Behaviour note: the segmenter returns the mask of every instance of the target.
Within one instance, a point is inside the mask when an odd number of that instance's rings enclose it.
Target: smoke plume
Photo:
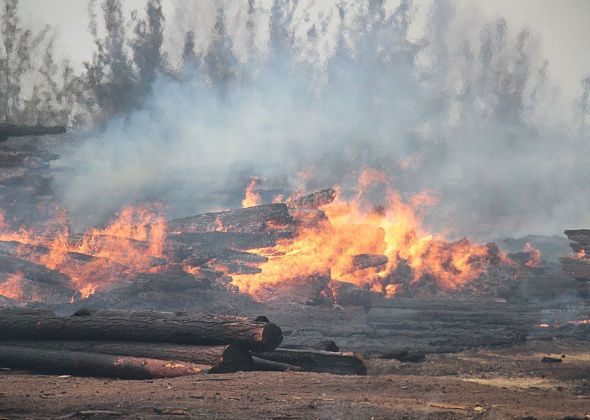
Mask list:
[[[268,201],[276,194],[341,184],[345,196],[354,188],[362,170],[370,167],[385,173],[402,196],[428,190],[438,197],[438,204],[427,213],[427,221],[435,230],[482,239],[527,233],[560,233],[564,228],[589,224],[587,164],[590,157],[587,79],[583,84],[571,121],[555,106],[557,93],[546,77],[551,64],[543,58],[537,36],[529,30],[518,30],[502,17],[491,23],[461,16],[448,1],[435,2],[424,21],[419,38],[414,33],[418,8],[408,0],[393,5],[377,0],[362,2],[258,1],[219,2],[214,10],[199,10],[180,1],[175,16],[203,13],[212,24],[207,40],[197,38],[203,29],[183,26],[183,33],[174,32],[174,23],[164,22],[159,2],[148,1],[146,19],[135,17],[135,38],[127,40],[117,0],[109,0],[102,5],[108,26],[105,39],[95,36],[99,52],[87,67],[103,115],[100,127],[81,135],[58,163],[57,190],[78,227],[102,222],[123,205],[149,200],[164,201],[171,217],[240,205],[242,191],[252,176],[259,176],[264,199]],[[182,40],[172,50],[165,38]]]

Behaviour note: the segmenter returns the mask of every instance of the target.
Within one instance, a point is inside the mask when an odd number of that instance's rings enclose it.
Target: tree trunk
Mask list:
[[[124,379],[141,379],[166,378],[207,373],[211,370],[211,366],[190,363],[156,359],[77,352],[4,346],[0,347],[0,367],[50,374],[66,374],[82,376],[110,377]]]
[[[0,335],[3,339],[78,340],[101,340],[147,342],[163,342],[181,344],[214,345],[235,344],[254,351],[271,351],[282,342],[282,330],[274,324],[242,317],[234,317],[199,314],[177,315],[172,313],[144,312],[135,315],[133,311],[112,311],[111,316],[100,316],[96,315],[80,316],[60,317],[53,315],[38,315],[16,314],[8,310],[0,310]]]
[[[101,354],[117,355],[184,362],[201,365],[210,365],[210,373],[220,373],[252,370],[253,364],[252,359],[247,350],[233,344],[218,346],[194,346],[159,343],[120,342],[108,341],[76,341],[50,340],[46,341],[32,340],[20,340],[18,341],[1,341],[0,346],[31,348],[65,352],[79,352]]]
[[[333,352],[306,350],[285,349],[281,348],[270,352],[252,354],[256,357],[272,361],[301,367],[305,371],[337,374],[344,375],[366,375],[366,367],[363,361],[356,354],[348,352]]]

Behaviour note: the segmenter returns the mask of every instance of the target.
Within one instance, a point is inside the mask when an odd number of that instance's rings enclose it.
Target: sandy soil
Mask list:
[[[328,374],[256,372],[186,377],[174,379],[142,381],[129,381],[36,375],[7,371],[0,372],[0,418],[82,418],[209,418],[327,419],[460,418],[571,418],[590,419],[590,354],[587,343],[529,342],[510,349],[477,350],[447,355],[434,355],[419,363],[402,363],[390,360],[374,359],[367,361],[370,375],[365,377],[337,376]],[[548,354],[559,357],[565,353],[562,363],[541,363],[541,358]],[[101,414],[83,413],[92,410],[107,410],[113,412]]]

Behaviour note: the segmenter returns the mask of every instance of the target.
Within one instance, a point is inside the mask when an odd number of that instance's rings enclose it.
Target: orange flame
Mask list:
[[[323,207],[329,221],[313,227],[302,227],[294,240],[283,240],[274,247],[257,251],[268,258],[268,262],[261,264],[262,273],[254,275],[234,275],[233,281],[241,290],[255,295],[261,286],[288,281],[302,281],[316,274],[329,274],[331,279],[349,282],[392,296],[400,289],[396,283],[396,271],[399,261],[404,260],[412,271],[411,283],[415,283],[425,276],[431,276],[441,289],[453,289],[477,277],[485,269],[479,262],[488,256],[488,247],[472,244],[466,240],[450,243],[443,238],[426,232],[422,225],[421,215],[424,209],[435,201],[432,196],[425,193],[412,197],[408,203],[403,201],[400,195],[389,187],[389,181],[383,173],[372,170],[361,173],[357,194],[352,200],[346,201],[339,197],[332,203]],[[373,268],[358,269],[352,266],[353,257],[360,254],[379,254],[388,257],[387,264]],[[363,198],[368,189],[377,185],[386,186],[386,204],[380,208],[368,207]]]
[[[121,210],[116,219],[103,229],[92,229],[82,234],[72,238],[69,231],[67,218],[63,213],[59,219],[54,221],[54,228],[40,233],[22,228],[15,232],[10,232],[4,219],[0,216],[0,241],[18,241],[21,245],[17,255],[67,275],[71,280],[72,284],[83,297],[88,297],[100,288],[110,285],[117,281],[128,278],[141,271],[150,271],[154,265],[154,259],[162,257],[166,235],[166,224],[159,208],[152,209],[135,207],[126,207]],[[26,245],[41,246],[46,252],[29,250]]]
[[[252,177],[250,181],[245,190],[245,195],[242,201],[242,208],[257,206],[261,204],[261,198],[260,193],[254,190],[258,185],[260,178],[256,177]]]
[[[17,272],[9,276],[4,282],[0,284],[0,295],[1,295],[10,299],[19,300],[25,299],[25,297],[22,288],[22,282],[24,277],[22,273]]]
[[[531,257],[529,261],[524,264],[529,267],[533,267],[538,266],[541,260],[541,254],[540,250],[535,248],[528,242],[524,245],[523,251],[528,253],[532,256]]]

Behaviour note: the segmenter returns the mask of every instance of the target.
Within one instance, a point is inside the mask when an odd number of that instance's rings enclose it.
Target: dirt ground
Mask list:
[[[590,419],[590,353],[587,343],[533,341],[507,349],[475,350],[452,354],[428,356],[425,362],[403,363],[392,360],[374,359],[368,360],[369,375],[365,377],[293,372],[256,372],[185,377],[173,379],[138,381],[111,380],[62,376],[45,376],[6,371],[0,372],[0,418],[153,418],[180,418],[327,419],[350,419],[501,418],[538,419],[570,418]],[[542,363],[541,358],[549,354],[562,359],[561,363]],[[111,413],[95,414],[92,410],[107,410]]]

